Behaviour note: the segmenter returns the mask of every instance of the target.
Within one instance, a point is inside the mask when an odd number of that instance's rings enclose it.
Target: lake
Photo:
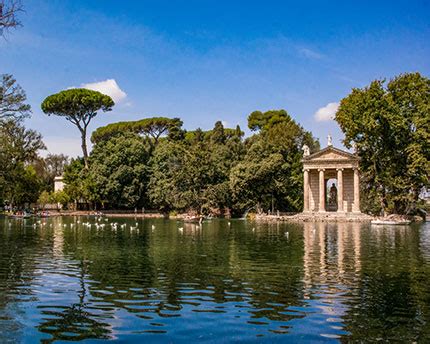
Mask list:
[[[369,341],[430,342],[430,223],[412,226],[378,227],[357,223],[332,224],[318,223],[288,224],[284,223],[264,224],[241,220],[207,220],[200,226],[175,220],[73,217],[56,217],[42,220],[34,219],[19,220],[0,218],[0,342],[96,341],[102,339],[141,343],[165,342],[332,342]]]

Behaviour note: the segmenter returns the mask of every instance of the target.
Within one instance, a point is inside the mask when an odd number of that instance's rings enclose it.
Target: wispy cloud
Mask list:
[[[315,112],[314,116],[315,120],[319,122],[324,121],[328,121],[333,120],[336,113],[339,107],[339,103],[335,102],[330,102],[332,103],[329,103],[325,106],[320,108]]]
[[[300,47],[298,50],[299,54],[305,57],[310,59],[314,59],[318,60],[324,58],[324,55],[316,51],[309,48]]]
[[[113,99],[115,103],[119,103],[127,97],[127,95],[119,86],[115,80],[116,79],[108,79],[103,81],[91,83],[87,83],[81,84],[81,87],[84,88],[92,90],[98,91],[109,96]]]

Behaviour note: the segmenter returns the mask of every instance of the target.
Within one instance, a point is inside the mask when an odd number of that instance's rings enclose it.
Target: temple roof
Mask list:
[[[347,164],[353,166],[357,165],[360,158],[356,155],[331,146],[327,146],[327,147],[316,152],[310,155],[303,157],[302,161],[304,165],[316,165],[314,164],[323,165],[332,165],[333,163],[342,164]]]

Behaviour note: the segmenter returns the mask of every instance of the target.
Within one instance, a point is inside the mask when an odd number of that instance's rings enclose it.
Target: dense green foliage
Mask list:
[[[39,150],[45,149],[41,135],[33,130],[27,129],[18,121],[11,120],[0,121],[0,207],[4,204],[19,207],[19,208],[37,201],[40,193],[44,191],[49,192],[53,191],[54,177],[62,174],[63,169],[69,159],[63,155],[48,154],[46,158],[43,158],[38,155]]]
[[[68,162],[68,158],[63,155],[48,154],[45,159],[39,156],[39,151],[45,148],[41,135],[34,130],[26,129],[23,123],[23,119],[30,116],[31,112],[30,105],[26,103],[26,94],[11,75],[1,75],[0,96],[0,207],[4,205],[21,208],[35,202],[44,191],[48,194],[53,191],[54,177],[62,174],[64,167]]]
[[[38,150],[45,148],[40,135],[36,131],[25,129],[23,125],[16,121],[12,120],[0,121],[0,203],[5,202],[12,205],[18,205],[37,200],[41,187],[41,179],[37,176],[35,168],[31,164],[37,157]]]
[[[96,130],[91,137],[95,145],[90,157],[90,168],[85,170],[81,161],[75,159],[65,172],[66,192],[77,202],[84,200],[98,206],[116,208],[155,208],[166,212],[173,211],[219,214],[243,213],[247,208],[255,207],[268,210],[272,207],[281,210],[296,211],[301,209],[302,188],[301,147],[306,143],[314,150],[319,148],[318,142],[284,111],[280,110],[260,114],[267,122],[255,128],[261,130],[246,140],[239,126],[233,129],[224,127],[221,122],[217,122],[212,130],[206,131],[198,130],[187,132],[181,128],[182,123],[178,118],[170,119],[162,117],[149,118],[138,121],[114,123]],[[252,113],[249,126],[254,126]]]
[[[156,145],[159,139],[163,135],[168,135],[173,137],[179,133],[183,122],[177,118],[172,119],[164,117],[153,117],[136,121],[132,121],[112,123],[106,126],[99,128],[92,133],[91,140],[94,143],[98,143],[102,141],[106,141],[115,136],[121,135],[127,132],[139,134],[143,137],[149,138],[148,143]]]
[[[27,129],[22,125],[22,120],[30,115],[31,111],[30,105],[26,104],[26,95],[22,88],[18,85],[12,75],[6,74],[1,75],[0,92],[0,206],[6,203],[13,206],[31,202],[36,200],[41,189],[42,184],[34,166],[32,164],[38,157],[38,151],[45,148],[40,134],[32,130]]]
[[[304,144],[308,145],[313,152],[319,149],[319,143],[312,137],[311,133],[307,132],[288,115],[286,111],[271,111],[263,113],[254,111],[248,118],[249,129],[260,130],[259,134],[250,138],[245,159],[234,167],[230,176],[230,184],[232,196],[236,203],[236,208],[243,209],[253,207],[275,210],[280,209],[286,211],[300,211],[302,207],[302,199],[303,179],[301,159],[302,155],[301,149]]]
[[[92,119],[96,116],[98,111],[102,110],[104,112],[110,111],[114,105],[113,100],[108,96],[96,91],[78,88],[65,90],[47,97],[42,103],[41,106],[43,112],[48,115],[55,115],[63,117],[77,127],[81,134],[82,148],[85,165],[88,167],[88,153],[86,139],[88,126]]]
[[[250,114],[248,118],[248,126],[251,130],[255,131],[260,130],[265,130],[269,129],[273,127],[277,124],[282,123],[291,119],[287,112],[284,110],[270,110],[263,113],[263,112],[259,111],[255,111]]]
[[[363,203],[365,211],[397,213],[412,213],[416,210],[419,199],[419,194],[426,188],[430,188],[430,80],[417,73],[399,75],[387,83],[383,80],[375,80],[368,86],[362,89],[353,89],[351,94],[342,100],[338,111],[336,115],[336,119],[345,135],[344,144],[348,147],[355,146],[358,154],[361,159],[360,166],[363,179],[363,186],[367,191]],[[379,203],[372,202],[375,198]]]
[[[48,154],[45,158],[39,157],[33,160],[32,165],[33,165],[40,180],[42,190],[53,191],[54,185],[54,178],[63,174],[65,166],[69,163],[69,158],[62,154]]]
[[[190,210],[200,213],[223,213],[233,207],[229,185],[229,175],[233,166],[243,159],[245,148],[242,138],[243,134],[239,127],[235,130],[228,130],[236,133],[232,135],[226,135],[221,122],[217,122],[213,130],[206,132],[197,130],[183,140],[166,140],[157,147],[151,160],[151,174],[149,186],[149,196],[154,206],[163,210],[174,210],[185,211]]]
[[[102,204],[106,203],[113,204],[117,207],[122,208],[132,208],[144,206],[146,197],[145,190],[148,177],[149,145],[137,135],[132,133],[125,133],[122,135],[113,137],[109,140],[101,144],[95,145],[90,157],[91,167],[87,175],[87,186],[89,194],[92,196],[92,200]]]

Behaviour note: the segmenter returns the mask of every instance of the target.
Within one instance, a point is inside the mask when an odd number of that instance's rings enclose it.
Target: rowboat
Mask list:
[[[14,214],[8,215],[8,217],[18,219],[22,219],[31,218],[32,216],[31,214],[25,213],[23,214]]]
[[[408,220],[372,220],[371,223],[373,225],[408,225],[412,222]]]
[[[183,218],[183,221],[186,222],[197,222],[201,223],[203,219],[203,216],[187,216]]]

